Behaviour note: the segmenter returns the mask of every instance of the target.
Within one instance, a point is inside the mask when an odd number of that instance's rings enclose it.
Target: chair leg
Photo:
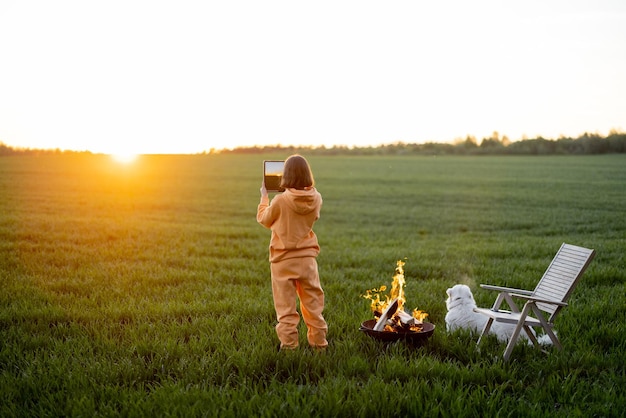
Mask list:
[[[539,349],[541,347],[540,346],[536,337],[535,336],[535,335],[530,327],[525,325],[524,328],[525,331],[529,339],[533,344],[535,347]]]
[[[515,331],[509,341],[506,348],[503,356],[504,360],[504,361],[508,361],[512,353],[514,347],[517,341],[519,335],[519,331],[517,327]]]
[[[550,338],[553,344],[553,346],[560,350],[562,350],[562,346],[558,338],[555,333],[554,333],[550,327],[545,328],[545,330]]]
[[[536,305],[533,304],[533,310],[537,318],[541,323],[544,330],[550,338],[553,344],[557,349],[561,350],[562,346],[558,338],[554,332],[553,332],[552,328]]]
[[[488,335],[489,332],[494,320],[492,319],[494,318],[489,318],[485,325],[479,338],[476,344],[479,345],[482,340],[484,336]]]
[[[514,331],[508,343],[504,353],[504,360],[507,362],[519,337],[520,332],[525,325],[525,320],[528,314],[532,307],[527,303],[524,307]]]

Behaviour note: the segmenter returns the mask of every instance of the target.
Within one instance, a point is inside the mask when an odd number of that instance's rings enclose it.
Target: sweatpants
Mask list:
[[[275,309],[278,322],[276,330],[282,348],[289,349],[297,348],[299,344],[297,327],[300,319],[296,306],[298,297],[300,301],[300,308],[303,319],[307,327],[307,337],[310,347],[323,348],[329,344],[326,339],[327,325],[322,313],[324,306],[324,295],[319,278],[317,262],[315,256],[289,259],[270,263],[271,267],[272,289]]]

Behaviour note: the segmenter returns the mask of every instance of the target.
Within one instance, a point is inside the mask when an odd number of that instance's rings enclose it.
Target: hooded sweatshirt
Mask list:
[[[316,257],[319,253],[320,249],[317,238],[312,229],[314,222],[319,219],[322,202],[321,194],[312,187],[304,190],[292,189],[287,189],[281,194],[275,195],[270,205],[268,196],[262,196],[257,211],[257,222],[272,231],[269,248],[269,262],[276,262],[290,258],[307,257]]]

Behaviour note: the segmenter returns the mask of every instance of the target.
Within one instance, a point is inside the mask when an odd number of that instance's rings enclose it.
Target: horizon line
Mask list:
[[[217,153],[259,148],[288,149],[298,148],[309,149],[336,149],[334,148],[351,149],[382,148],[394,145],[456,145],[464,143],[469,140],[479,145],[486,140],[495,140],[501,143],[507,142],[507,144],[521,141],[542,139],[549,141],[556,141],[564,139],[579,139],[585,137],[602,137],[607,138],[614,135],[621,135],[626,133],[620,129],[612,128],[606,136],[596,132],[586,131],[576,137],[564,135],[561,135],[557,138],[547,138],[542,135],[538,135],[534,137],[528,137],[525,135],[521,138],[512,141],[507,135],[501,135],[495,130],[491,137],[483,137],[479,142],[477,137],[469,134],[462,138],[456,138],[452,140],[442,141],[406,142],[401,140],[374,145],[340,144],[334,144],[330,146],[323,144],[316,145],[310,144],[265,144],[243,145],[229,148],[229,147],[218,148],[214,147],[193,152],[158,152],[132,153],[135,155],[192,155]],[[35,148],[13,145],[0,141],[0,147],[4,147],[19,151],[63,152],[74,153],[90,153],[96,155],[112,155],[116,152],[95,151],[87,149],[76,149],[55,147],[53,148]]]

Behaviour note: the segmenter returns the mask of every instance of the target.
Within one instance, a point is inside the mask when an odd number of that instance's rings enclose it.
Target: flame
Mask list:
[[[391,300],[398,298],[398,310],[402,309],[405,302],[404,292],[405,280],[403,267],[406,263],[398,259],[393,279],[391,291]]]
[[[388,305],[390,301],[388,295],[381,294],[386,290],[386,286],[383,285],[379,288],[368,289],[363,297],[371,301],[370,306],[372,312],[374,312],[375,316],[380,316],[384,310]],[[380,299],[382,295],[385,299]]]
[[[367,290],[363,297],[371,301],[370,307],[375,316],[380,316],[380,315],[394,299],[398,298],[398,310],[402,309],[405,302],[404,290],[405,280],[403,267],[406,263],[401,260],[398,260],[393,279],[390,293],[386,295],[383,293],[387,290],[387,286],[381,285],[380,287]]]
[[[368,289],[362,297],[370,301],[370,306],[375,318],[379,318],[385,310],[394,299],[398,299],[398,308],[397,313],[389,320],[383,331],[396,332],[398,328],[403,326],[398,313],[402,311],[406,300],[404,289],[406,282],[403,269],[405,262],[398,259],[389,294],[383,293],[387,290],[387,286],[382,285],[378,288]],[[413,331],[421,331],[423,321],[428,317],[428,313],[417,309],[413,310],[411,315],[414,319],[414,324],[410,325],[409,329]]]
[[[414,309],[412,313],[412,315],[417,321],[422,322],[429,316],[428,313],[424,312],[421,310]]]

